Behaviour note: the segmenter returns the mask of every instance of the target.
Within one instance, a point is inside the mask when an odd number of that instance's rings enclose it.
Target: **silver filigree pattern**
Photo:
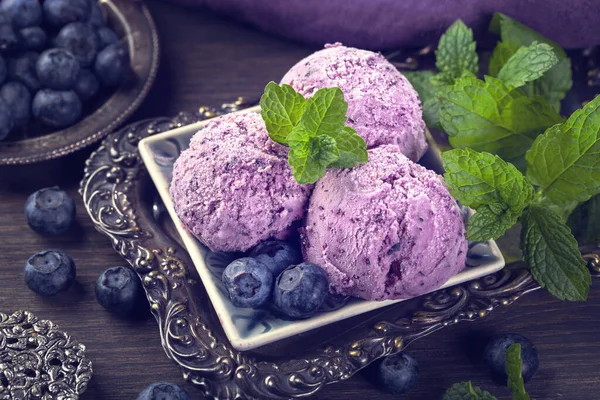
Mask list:
[[[195,114],[182,113],[173,119],[163,118],[135,123],[109,136],[87,162],[80,190],[84,203],[98,230],[110,239],[116,251],[126,259],[142,278],[153,313],[158,321],[162,343],[167,354],[182,370],[186,380],[201,388],[208,399],[285,399],[310,395],[326,385],[347,379],[376,359],[400,351],[413,341],[453,324],[485,317],[498,306],[511,304],[522,296],[539,288],[528,271],[520,269],[506,269],[489,276],[419,298],[417,310],[357,331],[353,338],[342,344],[326,346],[307,354],[305,358],[267,362],[256,359],[233,349],[214,332],[209,323],[216,320],[209,307],[199,307],[194,300],[195,292],[207,297],[202,288],[190,281],[188,268],[191,262],[185,250],[150,217],[161,207],[144,205],[143,196],[150,183],[136,148],[137,143],[143,137],[241,108],[244,102],[239,100],[218,110],[202,108]],[[595,277],[600,277],[600,247],[582,249]]]
[[[50,321],[39,319],[27,311],[18,311],[10,315],[0,313],[0,400],[16,399],[47,400],[76,400],[86,389],[92,374],[92,362],[85,357],[85,346],[72,339],[67,333],[60,331],[58,326]]]

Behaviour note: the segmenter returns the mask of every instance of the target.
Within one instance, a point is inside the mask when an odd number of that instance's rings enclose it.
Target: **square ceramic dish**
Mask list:
[[[192,235],[186,231],[175,212],[169,191],[173,165],[180,153],[188,147],[191,137],[206,125],[207,120],[143,139],[139,145],[140,154],[169,214],[173,220],[204,285],[231,345],[238,350],[248,350],[258,347],[332,323],[393,304],[405,300],[369,301],[353,298],[342,304],[328,304],[325,310],[306,320],[295,321],[285,320],[265,311],[235,307],[230,301],[226,290],[221,280],[222,271],[234,257],[230,254],[211,252]],[[466,268],[448,281],[442,288],[449,287],[493,273],[503,268],[505,264],[502,254],[494,241],[469,244]],[[420,163],[439,173],[441,166],[440,154],[433,140],[429,137],[430,148]],[[261,111],[257,106],[239,112],[256,112]]]

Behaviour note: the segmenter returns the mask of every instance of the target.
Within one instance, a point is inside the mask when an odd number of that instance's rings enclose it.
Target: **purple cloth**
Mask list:
[[[594,0],[355,0],[172,0],[183,4],[207,7],[215,11],[247,22],[267,32],[319,46],[329,42],[339,41],[349,46],[376,50],[425,45],[434,42],[452,22],[459,18],[479,32],[486,30],[493,12],[502,12],[518,20],[567,48],[582,47],[600,44],[600,1]]]

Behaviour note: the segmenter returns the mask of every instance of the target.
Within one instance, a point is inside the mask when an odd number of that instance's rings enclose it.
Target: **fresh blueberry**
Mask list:
[[[102,9],[100,5],[97,1],[92,0],[90,17],[87,23],[94,28],[99,28],[104,27],[106,23],[104,15]]]
[[[23,50],[33,50],[38,51],[43,49],[46,43],[47,36],[44,30],[40,27],[29,27],[21,29],[18,33],[18,35],[20,38],[20,45]]]
[[[127,50],[122,44],[113,44],[108,46],[99,52],[95,62],[95,66],[94,70],[100,82],[106,86],[117,86],[122,82],[129,67],[129,55]]]
[[[15,28],[19,29],[32,26],[39,26],[42,21],[42,8],[39,0],[3,0],[0,4],[0,10],[10,17],[13,25]]]
[[[0,55],[0,85],[4,83],[6,80],[8,75],[8,71],[7,64],[4,58]]]
[[[110,268],[103,272],[98,279],[95,286],[96,299],[100,305],[109,311],[121,315],[130,315],[140,307],[145,299],[144,291],[140,280],[135,272],[129,268],[119,266]]]
[[[289,267],[280,274],[276,280],[273,296],[275,305],[277,310],[286,315],[293,318],[307,318],[313,315],[319,309],[326,299],[328,294],[328,279],[326,274],[321,268],[314,264],[310,263],[304,263],[297,265],[293,265]]]
[[[0,26],[0,52],[9,52],[16,49],[19,44],[19,39],[13,27],[10,23],[2,23]]]
[[[99,41],[99,49],[103,49],[108,46],[119,42],[119,36],[110,28],[105,26],[97,29],[96,33],[98,37]]]
[[[98,52],[98,38],[95,32],[87,23],[80,22],[76,22],[65,25],[59,32],[55,40],[55,45],[60,48],[63,48],[71,52],[80,63],[81,67],[87,67],[92,64]]]
[[[55,27],[61,27],[69,23],[80,21],[84,22],[89,20],[91,13],[91,0],[45,0],[43,3],[44,16],[47,23]]]
[[[273,276],[269,269],[262,263],[253,258],[246,257],[235,260],[226,267],[223,273],[222,279],[228,291],[231,300],[234,305],[238,307],[244,307],[259,308],[267,304],[271,298],[273,289]]]
[[[10,109],[8,105],[4,100],[0,99],[0,140],[4,140],[10,133],[13,127],[13,121]]]
[[[524,382],[528,382],[535,374],[539,367],[539,362],[538,351],[534,344],[529,339],[517,334],[504,334],[493,337],[488,343],[484,351],[483,358],[484,362],[491,371],[493,377],[499,384],[507,385],[506,362],[506,351],[512,344],[521,343],[522,373]]]
[[[63,252],[58,250],[45,250],[35,254],[28,259],[25,265],[24,279],[29,288],[40,295],[51,296],[67,290],[75,280],[76,274],[75,264],[69,256]]]
[[[412,357],[405,353],[400,353],[383,358],[375,362],[365,369],[364,374],[375,386],[386,392],[396,395],[404,394],[415,387],[419,378],[419,367],[417,361]]]
[[[37,76],[36,67],[39,54],[34,52],[27,52],[9,60],[8,71],[9,79],[21,82],[32,92],[35,92],[41,88],[41,84]]]
[[[39,79],[43,86],[50,89],[63,90],[69,90],[74,86],[80,69],[80,65],[76,57],[68,50],[60,48],[48,49],[40,55],[36,68]]]
[[[144,389],[145,390],[138,395],[137,400],[189,400],[191,399],[188,393],[183,389],[177,385],[172,383],[166,382],[159,382],[150,385]]]
[[[29,90],[26,86],[19,82],[7,82],[0,89],[0,98],[6,102],[10,108],[15,129],[16,128],[23,127],[29,122],[31,114],[30,110],[31,104],[31,95]]]
[[[299,252],[287,242],[276,240],[268,240],[257,245],[249,254],[250,257],[253,257],[265,264],[270,269],[274,276],[278,276],[281,272],[290,266],[298,264],[302,262],[302,258]]]
[[[54,235],[59,234],[65,231],[71,226],[75,219],[75,203],[71,196],[56,186],[39,190],[30,195],[26,201],[24,210],[27,222],[31,229],[38,233]]]
[[[82,111],[82,104],[77,94],[73,91],[57,91],[49,89],[43,89],[38,91],[33,100],[32,109],[34,117],[47,126],[55,128],[64,128],[72,125],[80,118]]]
[[[98,92],[100,87],[99,83],[97,79],[93,73],[86,69],[81,69],[76,83],[74,89],[75,92],[80,98],[84,102],[94,97]]]

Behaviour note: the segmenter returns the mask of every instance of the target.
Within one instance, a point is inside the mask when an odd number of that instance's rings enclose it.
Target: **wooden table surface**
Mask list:
[[[93,363],[94,375],[82,399],[135,399],[138,392],[151,382],[167,380],[181,384],[196,398],[202,398],[200,392],[185,382],[175,365],[167,359],[161,347],[157,325],[152,317],[142,321],[130,321],[114,318],[96,303],[93,286],[98,276],[104,269],[122,263],[105,237],[96,232],[83,208],[77,189],[89,149],[62,160],[23,168],[0,168],[0,311],[30,310],[39,317],[52,320],[87,346],[87,354]],[[508,390],[494,384],[472,353],[478,337],[498,333],[515,332],[527,336],[538,346],[541,362],[540,373],[526,386],[533,398],[540,400],[596,400],[600,392],[600,289],[597,281],[586,303],[568,303],[555,300],[541,290],[526,296],[512,306],[496,310],[489,317],[474,323],[464,323],[445,329],[411,345],[409,351],[419,361],[421,374],[419,385],[402,399],[419,400],[439,399],[445,388],[455,382],[469,380],[493,392],[500,399],[511,399]],[[201,105],[217,106],[241,96],[257,99],[268,80],[278,80],[289,67],[315,49],[266,35],[207,12],[188,9],[157,0],[147,0],[159,30],[162,47],[161,67],[155,87],[134,119],[174,114],[181,110],[193,110]],[[28,194],[37,189],[56,184],[67,189],[76,198],[78,227],[71,233],[55,238],[40,237],[27,227],[23,214],[23,205]],[[70,253],[77,265],[77,288],[67,296],[45,300],[28,290],[22,278],[23,265],[30,254],[45,248],[58,248]],[[327,387],[313,398],[332,400],[378,398],[383,400],[395,398],[381,393],[359,375],[345,382]]]

